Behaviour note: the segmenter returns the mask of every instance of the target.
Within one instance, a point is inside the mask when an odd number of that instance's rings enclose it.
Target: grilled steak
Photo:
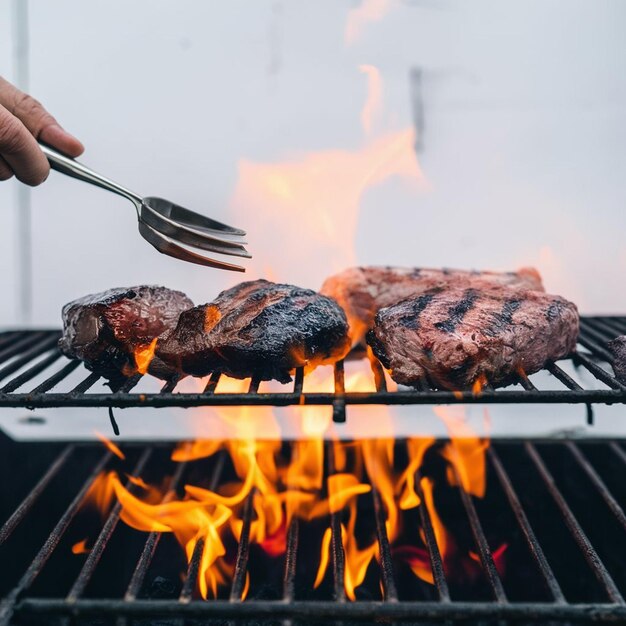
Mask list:
[[[446,269],[431,269],[388,267],[353,267],[326,279],[319,292],[336,300],[345,311],[349,322],[353,344],[362,343],[366,332],[373,326],[375,314],[382,308],[393,305],[407,298],[417,296],[431,289],[456,286],[479,289],[502,286],[543,291],[543,286],[538,272],[532,268],[523,268],[515,272],[502,273],[483,271],[482,272]]]
[[[243,283],[223,292],[211,303],[193,308],[182,314],[174,331],[158,341],[157,356],[165,362],[187,374],[202,376],[212,372],[223,372],[236,378],[257,377],[262,380],[276,379],[282,382],[290,381],[290,371],[299,366],[314,367],[321,364],[333,362],[343,357],[349,349],[348,326],[344,312],[334,301],[313,291],[294,286],[259,280]]]
[[[174,327],[181,312],[194,306],[192,301],[184,293],[157,286],[139,286],[130,288],[118,288],[81,298],[65,305],[62,311],[64,330],[59,343],[60,349],[66,356],[83,360],[87,368],[108,378],[114,387],[126,377],[140,371],[144,374],[149,363],[149,373],[166,379],[174,372],[157,359],[151,359],[154,348],[153,340]]]
[[[607,345],[614,357],[612,365],[616,378],[622,383],[626,384],[626,335],[621,335],[611,341]]]
[[[578,333],[579,320],[576,306],[560,297],[534,291],[515,290],[503,288],[481,291],[474,288],[456,288],[431,291],[378,311],[373,329],[368,332],[366,341],[397,383],[414,386],[421,378],[436,387],[454,390],[468,388],[480,377],[493,385],[506,384],[522,371],[528,374],[538,371],[549,361],[564,357],[574,350]]]

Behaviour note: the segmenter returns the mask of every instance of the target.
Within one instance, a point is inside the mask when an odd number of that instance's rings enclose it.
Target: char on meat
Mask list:
[[[152,342],[165,332],[173,329],[181,312],[192,307],[193,303],[184,293],[157,286],[138,286],[129,288],[117,288],[78,299],[65,305],[62,311],[64,330],[58,346],[67,357],[81,359],[89,369],[109,379],[114,387],[127,377],[143,369],[149,364],[149,373],[163,378],[169,378],[174,372],[157,359],[149,359],[154,349]],[[145,354],[145,362],[137,363],[135,354]]]
[[[626,335],[622,335],[617,337],[608,343],[608,347],[613,355],[613,360],[612,365],[616,378],[622,383],[626,384]]]
[[[304,366],[310,369],[320,364],[331,363],[345,356],[350,346],[347,321],[344,312],[334,301],[311,290],[284,284],[277,284],[263,280],[242,283],[221,293],[213,302],[190,309],[182,314],[174,331],[158,341],[156,354],[163,361],[187,374],[201,376],[214,372],[222,372],[236,378],[256,377],[261,380],[276,379],[284,383],[291,379],[290,372],[297,367]]]
[[[376,313],[382,308],[393,305],[407,298],[417,296],[429,290],[455,286],[479,289],[505,287],[544,291],[539,273],[533,268],[523,268],[515,272],[469,271],[464,270],[392,267],[378,267],[372,266],[350,268],[326,279],[321,289],[321,293],[335,299],[345,311],[349,322],[353,344],[362,343],[366,333],[373,325]]]
[[[454,390],[469,388],[479,377],[495,386],[509,383],[519,373],[531,374],[539,370],[549,361],[565,357],[575,349],[580,321],[576,306],[563,298],[539,292],[507,289],[483,290],[453,287],[448,289],[433,290],[380,310],[376,316],[374,327],[368,333],[366,341],[397,383],[414,386],[421,379],[436,387]]]

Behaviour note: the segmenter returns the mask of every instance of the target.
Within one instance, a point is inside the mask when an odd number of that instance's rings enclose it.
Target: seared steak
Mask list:
[[[560,297],[534,291],[526,291],[501,288],[490,291],[456,287],[428,292],[379,311],[373,329],[367,334],[367,342],[397,383],[414,386],[421,378],[436,387],[455,390],[468,388],[481,377],[494,386],[508,383],[518,373],[530,374],[539,370],[549,361],[564,357],[574,350],[578,334],[579,320],[576,306]]]
[[[174,327],[181,312],[192,307],[193,303],[184,293],[157,286],[140,286],[130,288],[118,288],[81,298],[65,305],[62,311],[64,330],[59,343],[60,349],[66,356],[83,360],[87,368],[104,376],[116,383],[137,372],[145,373],[149,363],[149,373],[167,379],[173,372],[156,359],[151,359],[154,348],[153,340]]]
[[[608,346],[614,358],[612,365],[616,378],[622,383],[626,384],[626,335],[621,335],[609,342]]]
[[[485,271],[471,271],[448,269],[434,269],[388,267],[358,267],[350,268],[326,279],[319,292],[336,300],[345,311],[349,322],[353,344],[362,343],[366,332],[373,326],[375,314],[382,308],[393,305],[407,298],[417,296],[431,289],[455,286],[478,289],[502,286],[543,291],[543,287],[540,276],[534,268],[523,268],[515,272],[502,273]]]
[[[290,371],[299,366],[314,367],[320,364],[333,362],[343,357],[349,349],[348,326],[344,312],[334,301],[311,290],[262,280],[242,283],[223,292],[211,303],[193,308],[182,314],[174,331],[158,341],[157,356],[165,362],[187,374],[202,376],[212,372],[223,372],[236,378],[257,377],[262,380],[276,379],[282,382],[290,381]]]

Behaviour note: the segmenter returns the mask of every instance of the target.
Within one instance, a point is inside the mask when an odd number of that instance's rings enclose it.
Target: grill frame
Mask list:
[[[300,522],[295,519],[287,533],[282,598],[277,600],[241,599],[249,551],[245,536],[252,518],[251,496],[244,507],[242,541],[239,545],[229,599],[204,601],[193,599],[201,550],[197,548],[190,560],[179,597],[166,600],[140,599],[138,595],[162,534],[157,532],[145,533],[145,543],[123,598],[100,599],[84,597],[84,592],[119,521],[119,507],[114,505],[102,522],[100,532],[66,598],[29,597],[27,592],[45,566],[78,510],[86,491],[97,475],[114,457],[104,448],[91,472],[16,586],[0,603],[0,626],[7,626],[20,617],[34,618],[54,615],[76,619],[93,617],[116,619],[119,626],[141,618],[188,618],[242,620],[339,620],[353,622],[377,620],[445,622],[449,621],[507,620],[521,622],[550,620],[561,623],[626,623],[626,603],[544,464],[544,454],[536,449],[547,443],[567,449],[573,462],[585,471],[585,464],[591,465],[579,444],[605,446],[626,466],[625,441],[518,441],[501,439],[488,450],[488,464],[504,491],[535,566],[543,580],[535,579],[550,594],[551,602],[514,602],[507,599],[484,532],[470,496],[461,490],[463,505],[480,552],[482,567],[490,583],[493,598],[489,601],[460,601],[451,599],[441,557],[436,544],[427,508],[418,506],[434,576],[434,587],[438,600],[399,601],[396,594],[393,568],[386,564],[389,545],[385,529],[385,510],[372,491],[378,539],[381,547],[380,578],[384,591],[382,600],[347,601],[343,589],[343,554],[338,515],[331,515],[329,523],[333,539],[330,552],[334,584],[332,600],[294,600],[293,590]],[[514,443],[523,447],[539,472],[543,484],[557,505],[562,504],[562,519],[609,601],[594,603],[573,603],[567,601],[519,500],[517,492],[495,448]],[[35,491],[39,495],[51,477],[79,448],[98,444],[71,443],[66,445],[41,477],[36,486],[0,530],[0,546],[28,513]],[[598,495],[603,498],[626,532],[626,515],[601,478],[590,480]],[[173,445],[168,443],[133,443],[122,448],[140,450],[133,473],[140,472],[156,449]],[[180,481],[187,465],[183,461],[172,476],[168,487],[174,488]],[[214,487],[219,479],[224,455],[219,452],[211,479]],[[332,473],[332,456],[326,456]]]
[[[384,504],[374,488],[372,497],[380,555],[383,601],[346,601],[342,582],[345,563],[338,514],[330,515],[334,599],[319,601],[294,600],[294,582],[301,524],[295,519],[287,532],[284,581],[281,600],[241,600],[249,551],[246,540],[252,518],[251,495],[244,508],[242,536],[229,600],[193,600],[202,548],[199,543],[190,560],[179,598],[168,600],[142,600],[139,594],[162,534],[146,533],[145,543],[122,599],[96,599],[84,597],[84,592],[119,521],[119,507],[114,506],[104,521],[93,548],[65,598],[29,597],[28,592],[76,515],[88,489],[101,469],[114,458],[105,450],[33,559],[13,589],[0,602],[0,626],[8,625],[18,617],[116,618],[119,625],[134,619],[157,617],[245,620],[325,620],[370,621],[376,619],[398,621],[470,621],[487,620],[626,623],[626,603],[536,449],[537,441],[524,441],[524,446],[579,550],[607,596],[607,602],[576,604],[568,603],[495,447],[487,452],[488,463],[506,497],[542,583],[553,601],[547,602],[509,602],[471,496],[462,492],[462,502],[492,594],[492,601],[470,602],[452,600],[426,506],[417,507],[432,568],[438,601],[398,601],[389,541],[386,533]],[[524,390],[484,390],[480,395],[434,391],[426,388],[388,393],[380,365],[373,366],[378,391],[370,393],[345,392],[343,362],[335,366],[335,393],[303,393],[303,371],[297,370],[292,393],[258,393],[258,381],[251,381],[248,394],[215,394],[218,377],[210,378],[203,393],[174,393],[177,383],[166,383],[160,394],[131,393],[140,377],[130,378],[119,392],[104,394],[87,393],[100,377],[91,373],[68,395],[48,392],[81,365],[75,361],[68,361],[29,393],[13,392],[62,358],[55,346],[59,331],[16,331],[0,334],[0,406],[36,407],[105,406],[283,406],[293,404],[332,405],[334,420],[344,421],[346,404],[566,403],[626,403],[626,387],[595,362],[609,358],[603,345],[608,333],[626,332],[626,318],[582,318],[580,343],[586,350],[573,356],[578,364],[612,389],[583,389],[555,364],[547,368],[569,388],[563,391],[539,391],[528,381],[519,381]],[[0,529],[0,545],[6,542],[77,449],[90,444],[70,443],[64,447]],[[614,517],[626,532],[626,513],[573,440],[555,444],[565,446],[578,467],[586,474]],[[143,448],[134,469],[138,473],[156,448],[170,444],[152,442],[127,444],[132,448]],[[610,447],[626,467],[626,451],[617,441],[593,442]],[[171,478],[169,488],[175,488],[181,481],[187,464],[180,463]],[[217,463],[212,483],[218,484],[220,470]],[[331,450],[328,446],[329,473],[333,473]]]
[[[256,406],[333,405],[333,419],[337,422],[345,421],[346,405],[519,404],[602,404],[626,403],[626,386],[598,364],[611,356],[605,346],[606,342],[619,334],[626,334],[626,316],[582,317],[579,343],[586,351],[579,350],[570,357],[575,367],[583,369],[608,388],[584,389],[556,363],[549,363],[545,369],[566,388],[557,390],[538,390],[529,379],[520,376],[518,382],[522,389],[494,389],[487,386],[479,395],[469,391],[454,392],[430,389],[424,382],[419,388],[388,391],[383,370],[378,362],[371,364],[377,388],[375,392],[353,392],[344,390],[344,361],[337,362],[334,369],[335,392],[303,392],[303,369],[297,369],[290,392],[259,392],[259,380],[251,379],[247,393],[216,393],[220,375],[211,375],[202,393],[176,392],[177,381],[166,382],[159,393],[137,393],[132,391],[141,379],[140,375],[130,377],[118,391],[103,393],[88,393],[101,378],[96,374],[87,372],[86,377],[68,393],[58,393],[50,391],[81,365],[62,356],[56,347],[59,330],[11,331],[0,334],[0,407],[44,408],[95,407],[127,408],[140,407]],[[61,359],[65,363],[34,388],[26,392],[19,391],[31,380]],[[20,374],[5,380],[21,369]]]

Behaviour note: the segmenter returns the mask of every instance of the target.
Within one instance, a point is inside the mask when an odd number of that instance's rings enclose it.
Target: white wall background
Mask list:
[[[423,73],[424,147],[419,159],[430,188],[418,190],[394,179],[369,190],[362,199],[356,244],[358,262],[498,268],[535,264],[543,271],[550,290],[573,298],[585,312],[625,312],[626,227],[626,39],[623,35],[626,3],[616,0],[492,0],[390,1],[387,16],[367,26],[351,46],[344,41],[347,16],[359,1],[232,0],[228,2],[179,0],[91,0],[12,0],[28,2],[30,91],[88,146],[83,162],[141,192],[165,196],[226,221],[236,220],[229,210],[240,159],[261,163],[285,161],[293,155],[326,150],[356,150],[364,143],[359,118],[366,95],[366,80],[357,65],[372,64],[379,68],[384,84],[384,119],[390,129],[412,124],[410,71],[419,67]],[[138,237],[133,210],[122,199],[54,174],[46,184],[33,191],[33,324],[59,325],[61,305],[77,296],[114,286],[153,282],[184,289],[198,302],[209,300],[221,289],[242,277],[187,265],[160,256]],[[16,183],[0,184],[0,262],[0,327],[28,321],[17,302]],[[284,233],[271,237],[272,215],[236,219],[250,231],[250,249],[261,264],[284,246]],[[14,66],[10,0],[0,0],[0,73],[10,77]],[[307,251],[305,262],[281,268],[278,277],[318,286],[325,272],[325,264]],[[307,242],[306,228],[291,233],[296,241]]]

